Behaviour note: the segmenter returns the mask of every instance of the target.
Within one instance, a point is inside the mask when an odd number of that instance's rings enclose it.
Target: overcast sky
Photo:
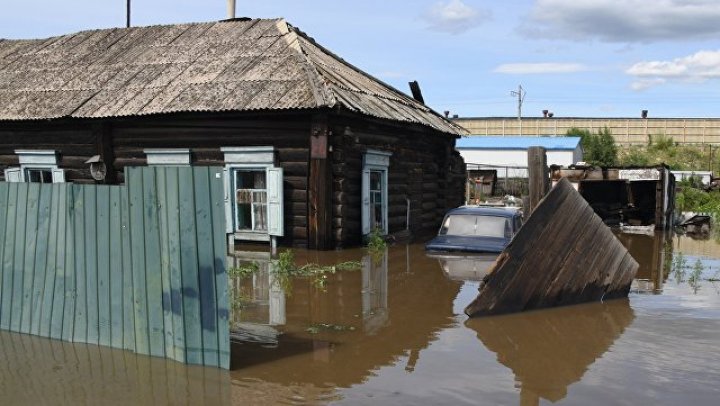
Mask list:
[[[636,117],[646,108],[651,117],[717,117],[720,104],[720,0],[416,0],[410,1],[388,0],[237,0],[238,17],[282,17],[346,60],[408,94],[408,81],[419,80],[427,104],[440,112],[448,110],[461,116],[516,116],[518,100],[509,93],[520,85],[527,91],[522,116],[540,116],[543,109],[552,110],[556,116]],[[126,0],[4,0],[0,15],[0,38],[40,38],[83,30],[124,26]],[[133,0],[132,25],[146,25],[212,21],[226,18],[226,0]]]

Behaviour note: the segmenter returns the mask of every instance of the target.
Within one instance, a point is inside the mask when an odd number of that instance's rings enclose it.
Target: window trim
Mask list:
[[[146,155],[147,165],[178,165],[185,166],[191,164],[190,153],[190,148],[170,148],[158,149],[150,148],[142,150]]]
[[[389,230],[388,208],[389,190],[388,178],[390,159],[392,152],[378,150],[368,149],[363,156],[363,163],[362,190],[361,209],[362,235],[368,235],[372,230],[372,226],[370,223],[370,205],[370,172],[380,172],[382,177],[382,212],[383,234],[388,234]]]
[[[255,241],[270,241],[275,237],[282,237],[284,233],[284,215],[282,181],[277,186],[280,190],[274,190],[271,183],[271,174],[282,173],[281,169],[275,165],[275,148],[271,146],[255,146],[251,147],[220,147],[224,155],[225,166],[226,212],[226,233],[233,235],[235,239]],[[235,183],[234,173],[238,170],[264,170],[266,175],[267,207],[267,231],[236,231],[236,208],[234,203]],[[274,218],[272,212],[275,208],[279,211],[278,218]]]
[[[52,178],[52,183],[65,183],[64,170],[58,167],[58,153],[54,150],[40,150],[18,149],[13,152],[18,155],[19,167],[8,167],[5,173],[6,181],[8,181],[8,170],[18,169],[18,178],[20,182],[28,182],[27,170],[50,170]]]

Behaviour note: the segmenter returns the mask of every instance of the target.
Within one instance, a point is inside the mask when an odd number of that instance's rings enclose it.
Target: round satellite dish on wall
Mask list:
[[[102,160],[101,161],[100,155],[96,155],[85,162],[90,164],[90,172],[93,179],[100,181],[105,179],[107,170],[106,166]]]
[[[94,179],[100,181],[105,179],[106,175],[106,165],[102,162],[96,162],[98,163],[93,163],[90,165],[90,169],[91,175]]]

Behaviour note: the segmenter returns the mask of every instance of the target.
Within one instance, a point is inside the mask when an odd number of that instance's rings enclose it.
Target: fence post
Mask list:
[[[526,210],[526,215],[530,215],[539,202],[545,195],[549,189],[549,181],[546,152],[545,148],[536,146],[528,148],[528,168],[529,206]]]

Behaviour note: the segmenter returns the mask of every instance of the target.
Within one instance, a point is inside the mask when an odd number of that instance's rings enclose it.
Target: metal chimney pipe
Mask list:
[[[236,0],[228,0],[227,3],[227,18],[230,19],[234,19],[235,17]]]

